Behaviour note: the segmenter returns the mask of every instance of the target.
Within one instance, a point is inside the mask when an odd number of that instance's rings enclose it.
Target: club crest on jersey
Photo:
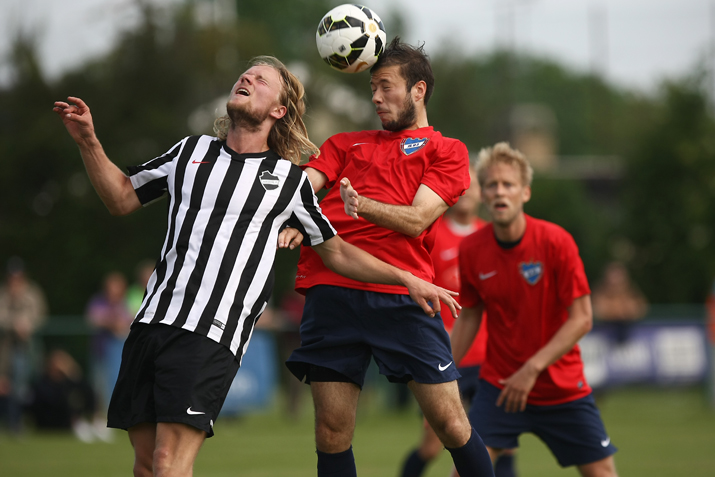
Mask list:
[[[263,171],[260,176],[259,179],[262,185],[266,191],[274,190],[278,188],[280,183],[278,176],[274,175],[267,171]]]
[[[530,285],[535,285],[541,278],[543,274],[543,267],[541,262],[520,262],[519,265],[519,272]]]
[[[401,141],[400,147],[402,151],[405,155],[410,155],[416,152],[420,149],[425,146],[429,139],[430,138],[406,138]]]

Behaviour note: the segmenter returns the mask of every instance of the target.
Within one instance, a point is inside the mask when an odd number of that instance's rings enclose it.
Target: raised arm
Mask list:
[[[424,184],[419,186],[411,205],[396,205],[383,203],[360,195],[352,186],[348,178],[343,178],[340,183],[341,187],[341,196],[345,204],[345,212],[356,219],[361,217],[379,226],[402,233],[411,237],[417,237],[450,207],[438,194]]]
[[[363,282],[400,285],[407,287],[409,293],[413,300],[430,316],[434,316],[436,312],[440,311],[440,300],[449,307],[453,316],[457,318],[457,309],[462,309],[454,298],[458,293],[443,289],[416,277],[410,273],[390,265],[378,259],[364,251],[344,241],[339,236],[335,236],[330,239],[313,247],[328,268],[333,271],[349,278]]]
[[[141,204],[128,177],[108,158],[95,133],[93,122],[89,107],[78,97],[68,97],[69,102],[55,101],[53,109],[62,120],[68,132],[79,147],[82,158],[91,182],[101,199],[112,215],[126,215],[140,208]]]
[[[528,395],[534,385],[538,375],[576,345],[579,340],[592,329],[592,311],[590,295],[585,295],[574,300],[569,309],[569,317],[549,341],[540,349],[513,375],[501,381],[504,387],[497,401],[497,405],[505,404],[505,410],[510,413],[525,410]]]

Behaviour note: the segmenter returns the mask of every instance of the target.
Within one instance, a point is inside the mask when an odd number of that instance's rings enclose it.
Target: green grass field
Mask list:
[[[711,451],[715,440],[715,411],[708,408],[702,389],[673,390],[630,389],[614,391],[598,402],[611,439],[621,450],[615,455],[620,477],[715,476],[715,454]],[[312,414],[307,394],[305,410],[300,418],[292,421],[285,418],[279,403],[269,411],[240,418],[220,420],[216,426],[216,436],[205,443],[196,464],[195,476],[290,477],[314,476],[316,466],[312,430]],[[68,434],[57,435],[29,432],[18,440],[0,433],[0,476],[14,477],[27,476],[131,476],[132,452],[125,433],[117,431],[115,442],[84,444]],[[379,396],[367,394],[361,403],[354,447],[360,477],[395,476],[403,456],[420,439],[421,423],[415,407],[399,412],[387,412]],[[546,447],[533,436],[525,434],[522,438],[517,463],[519,475],[525,477],[578,475],[575,469],[560,469]],[[427,477],[448,476],[451,464],[447,451],[427,471]]]

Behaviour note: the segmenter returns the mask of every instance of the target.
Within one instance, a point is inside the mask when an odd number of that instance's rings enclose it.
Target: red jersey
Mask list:
[[[328,139],[321,147],[321,154],[306,165],[322,172],[327,176],[326,188],[331,189],[320,203],[322,211],[343,239],[384,261],[429,282],[433,281],[433,264],[423,242],[429,228],[416,238],[378,226],[362,218],[356,220],[345,214],[338,181],[347,176],[356,191],[361,195],[383,203],[398,205],[411,205],[419,186],[424,184],[441,197],[449,206],[453,205],[470,184],[468,154],[466,146],[460,141],[444,137],[430,127],[413,130],[391,131],[364,131],[338,134]],[[407,294],[407,288],[400,286],[364,283],[344,277],[329,270],[311,247],[302,247],[296,279],[296,290],[303,293],[312,286],[323,284],[394,294]]]
[[[434,284],[447,289],[456,291],[460,291],[459,256],[459,245],[465,237],[484,226],[486,222],[476,217],[469,226],[460,225],[445,217],[438,221],[430,233],[429,239],[433,239],[430,253],[434,266],[435,275]],[[483,322],[475,339],[466,354],[458,364],[461,367],[481,365],[485,358],[487,335],[485,319]],[[449,333],[452,329],[455,321],[446,305],[441,303],[441,314],[445,328]]]
[[[491,223],[463,240],[460,247],[460,264],[461,284],[460,303],[465,307],[473,307],[483,303],[488,317],[489,331],[486,358],[482,366],[480,376],[494,386],[504,388],[498,381],[512,375],[533,355],[549,341],[568,318],[568,308],[576,298],[590,294],[590,290],[576,244],[570,234],[555,224],[526,216],[526,231],[520,242],[512,248],[503,248],[497,243]],[[567,402],[587,396],[592,391],[585,379],[579,345],[575,346],[540,374],[528,398],[528,404],[551,405]]]

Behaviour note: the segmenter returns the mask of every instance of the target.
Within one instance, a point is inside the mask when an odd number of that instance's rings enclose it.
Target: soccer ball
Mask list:
[[[386,32],[382,21],[373,11],[364,6],[352,4],[345,4],[336,7],[329,11],[322,19],[316,32],[316,41],[319,53],[323,60],[332,67],[342,72],[355,73],[363,71],[374,64],[383,50],[386,42]]]

